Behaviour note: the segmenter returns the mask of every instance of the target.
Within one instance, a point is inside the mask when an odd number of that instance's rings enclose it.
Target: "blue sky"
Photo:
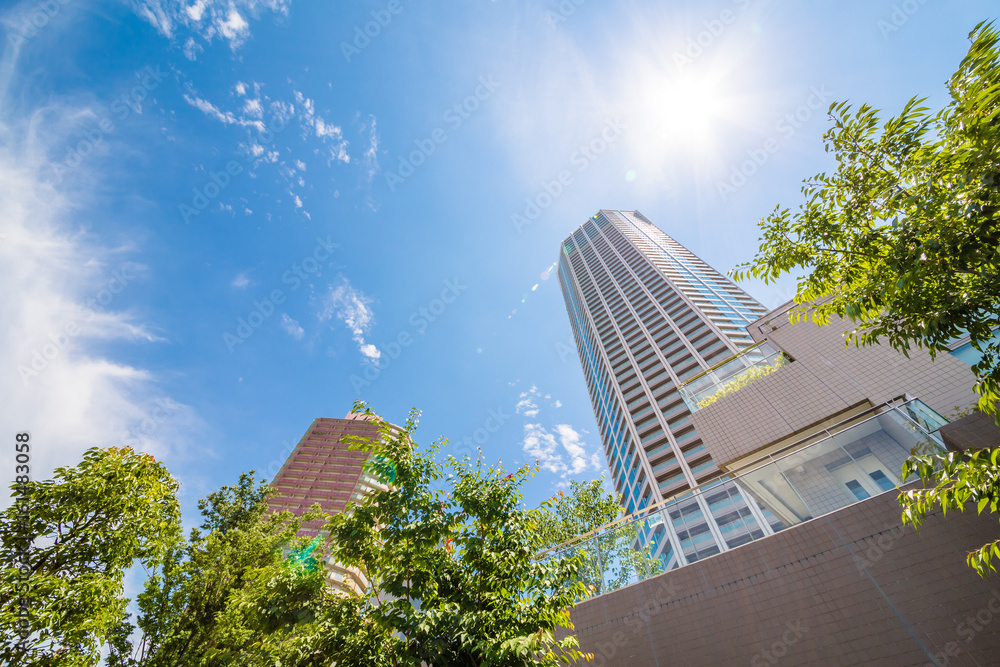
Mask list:
[[[605,462],[553,267],[561,240],[600,208],[636,209],[721,271],[754,256],[758,220],[778,204],[796,205],[801,179],[830,167],[821,143],[829,103],[845,99],[895,111],[916,94],[939,106],[975,23],[996,16],[991,2],[926,0],[646,2],[476,0],[445,5],[412,1],[331,3],[273,0],[32,1],[3,5],[4,52],[0,72],[0,321],[0,413],[8,433],[31,430],[39,478],[95,445],[132,444],[164,459],[182,483],[185,514],[194,513],[196,500],[250,468],[274,471],[315,416],[342,417],[360,396],[391,421],[401,422],[412,407],[421,408],[420,442],[447,436],[457,454],[478,438],[486,457],[511,466],[540,459],[543,469],[526,493],[533,505],[568,482],[603,475]],[[745,286],[768,307],[792,297],[792,283]]]

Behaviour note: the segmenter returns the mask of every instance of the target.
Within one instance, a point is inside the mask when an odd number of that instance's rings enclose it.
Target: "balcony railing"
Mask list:
[[[766,340],[723,361],[691,379],[678,388],[691,413],[708,406],[724,396],[735,392],[770,374],[791,361],[784,353],[775,350]]]
[[[580,555],[584,564],[580,574],[591,597],[603,594],[718,553],[718,547],[705,550],[713,532],[723,537],[728,550],[883,493],[893,491],[916,478],[900,479],[903,463],[911,454],[944,451],[937,429],[948,422],[920,401],[900,397],[764,456],[734,472],[718,476],[696,487],[539,554],[539,558]],[[710,507],[715,525],[711,530],[701,510]],[[755,503],[752,513],[745,503]]]

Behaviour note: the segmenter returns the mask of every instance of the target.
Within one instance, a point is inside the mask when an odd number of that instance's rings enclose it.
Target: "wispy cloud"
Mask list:
[[[364,125],[369,134],[369,144],[364,154],[364,161],[367,172],[367,179],[369,184],[380,169],[378,158],[379,137],[377,133],[377,124],[375,116],[369,116],[369,122]]]
[[[293,91],[295,100],[301,112],[299,117],[304,126],[308,128],[329,146],[330,161],[336,161],[348,163],[352,160],[347,152],[348,141],[343,137],[343,132],[341,127],[330,123],[316,113],[314,101],[299,91]]]
[[[54,467],[75,464],[84,450],[93,446],[129,445],[164,459],[186,452],[192,431],[204,428],[195,411],[162,392],[155,374],[108,352],[110,341],[140,346],[158,345],[166,338],[146,316],[126,308],[121,293],[133,290],[146,278],[142,266],[130,260],[138,247],[111,248],[76,223],[79,210],[88,206],[89,184],[101,176],[90,163],[82,165],[57,184],[47,177],[53,166],[49,158],[71,138],[72,119],[96,114],[96,109],[73,107],[61,99],[42,110],[6,114],[0,130],[0,273],[0,366],[0,421],[16,431],[28,431],[39,446],[33,455],[33,474],[38,480],[49,475]],[[10,71],[16,68],[16,53],[7,52],[0,69]],[[0,86],[0,107],[7,108],[4,91]],[[31,128],[46,126],[50,131],[42,135]],[[4,494],[0,504],[7,505],[9,496]]]
[[[207,100],[192,94],[184,93],[183,98],[187,103],[201,111],[209,117],[228,125],[251,126],[261,131],[265,130],[265,125],[258,117],[250,118],[242,116],[237,116],[233,113],[228,111],[223,111],[218,107]]]
[[[245,271],[244,271],[237,274],[230,283],[233,288],[238,289],[244,289],[250,285],[251,281],[249,277]]]
[[[515,407],[516,413],[532,418],[537,416],[540,411],[536,400],[541,396],[536,386],[532,385],[528,391],[519,393],[519,400]]]
[[[137,14],[148,22],[166,38],[184,42],[184,54],[192,60],[203,50],[201,43],[211,44],[217,38],[225,42],[235,52],[252,36],[248,19],[259,19],[266,11],[281,16],[287,16],[292,0],[196,0],[191,4],[177,0],[132,0],[133,7]]]
[[[351,333],[354,341],[358,344],[359,350],[365,357],[371,360],[376,360],[382,355],[375,345],[366,342],[365,336],[369,331],[374,322],[374,316],[370,307],[371,301],[362,293],[352,287],[345,277],[339,286],[329,286],[329,294],[323,299],[323,306],[319,314],[319,319],[324,322],[335,318],[343,322]]]
[[[573,476],[580,475],[590,470],[597,471],[601,469],[599,454],[587,446],[580,434],[568,424],[557,424],[551,432],[539,424],[527,423],[524,427],[524,437],[522,448],[524,452],[538,461],[540,468],[557,475],[564,481]]]
[[[283,312],[280,324],[285,331],[296,340],[301,340],[305,334],[304,330],[295,319],[284,313]]]

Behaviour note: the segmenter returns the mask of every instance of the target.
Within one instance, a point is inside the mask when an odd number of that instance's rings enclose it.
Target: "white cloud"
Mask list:
[[[187,454],[192,432],[205,429],[194,410],[173,399],[157,386],[157,375],[118,358],[114,351],[129,345],[158,345],[165,338],[140,314],[125,308],[120,294],[142,289],[144,267],[130,260],[136,247],[111,248],[78,224],[80,211],[86,210],[92,188],[88,185],[103,175],[94,173],[94,165],[81,164],[57,185],[48,178],[53,165],[49,160],[72,136],[73,120],[96,110],[64,106],[60,101],[23,117],[7,112],[0,128],[0,305],[0,369],[0,421],[11,431],[28,431],[37,445],[32,458],[35,479],[46,479],[56,466],[77,465],[84,450],[94,446],[126,445],[169,460]],[[0,69],[16,70],[16,54],[9,51]],[[0,484],[6,486],[14,469],[6,465]],[[0,86],[0,107],[7,108],[5,91]],[[0,505],[9,504],[9,494],[3,494]]]
[[[557,408],[563,407],[561,401],[557,399],[552,405],[552,407]]]
[[[377,347],[366,342],[365,337],[374,323],[374,316],[370,308],[371,301],[362,293],[351,286],[347,279],[343,278],[341,283],[338,287],[329,286],[330,293],[324,298],[322,310],[318,314],[320,321],[327,321],[335,317],[344,323],[353,336],[353,340],[358,344],[360,352],[367,358],[373,360],[380,358],[381,354]]]
[[[524,425],[524,439],[522,445],[523,451],[537,460],[540,468],[557,475],[564,481],[572,476],[579,475],[589,470],[599,471],[601,467],[598,453],[589,449],[579,433],[568,424],[557,424],[551,433],[540,424],[529,424]]]
[[[228,40],[233,51],[243,44],[249,35],[249,25],[236,8],[231,4],[224,20],[218,20],[216,24],[220,33]]]
[[[248,115],[257,118],[263,118],[263,109],[259,99],[247,99],[244,104],[243,111]]]
[[[284,313],[283,312],[281,320],[281,327],[291,336],[297,340],[301,340],[305,334],[304,330],[295,319]]]
[[[148,22],[167,39],[185,39],[188,45],[198,40],[210,45],[215,38],[223,39],[234,52],[251,37],[250,25],[246,18],[259,19],[265,11],[281,16],[287,16],[292,0],[197,0],[192,4],[176,0],[132,0],[133,7],[137,14]],[[194,52],[185,46],[185,53]]]
[[[527,417],[533,418],[539,414],[539,409],[536,400],[539,398],[540,394],[536,386],[532,385],[530,389],[526,392],[522,392],[519,396],[519,400],[515,407],[516,414],[523,414]]]
[[[186,102],[201,111],[209,117],[228,125],[247,126],[252,126],[262,132],[265,128],[264,124],[260,119],[242,117],[238,117],[231,112],[222,110],[212,103],[198,96],[184,93],[183,97]]]
[[[199,22],[204,14],[204,12],[206,5],[205,0],[198,0],[196,3],[185,8],[185,11],[187,15],[192,21]]]
[[[200,96],[189,82],[183,96],[184,100],[210,118],[229,126],[253,128],[260,134],[240,146],[247,155],[254,157],[254,167],[266,162],[279,163],[279,152],[275,150],[267,151],[259,138],[269,129],[280,128],[269,134],[278,135],[295,120],[299,123],[304,140],[319,140],[328,155],[328,164],[336,163],[351,164],[351,157],[347,150],[349,142],[344,138],[342,128],[324,119],[315,112],[315,103],[298,91],[293,91],[295,103],[272,99],[261,92],[258,84],[252,83],[256,97],[243,99],[233,111]],[[373,118],[371,127],[366,127],[370,136],[370,145],[365,157],[368,181],[377,173],[378,165],[376,155],[378,141]],[[235,86],[236,94],[245,98],[248,91],[248,84],[237,82]],[[282,174],[291,181],[296,171],[286,165]],[[301,172],[306,170],[305,161],[295,158],[292,162]],[[296,181],[303,187],[305,182],[300,176]],[[321,149],[314,147],[314,152],[319,154]]]
[[[230,283],[233,288],[240,289],[244,289],[249,286],[251,282],[246,272],[245,271],[237,274]]]
[[[330,161],[337,161],[350,164],[350,156],[346,151],[348,143],[343,137],[342,127],[330,124],[315,112],[315,106],[313,100],[307,98],[299,91],[293,91],[296,102],[303,111],[300,118],[301,122],[313,131],[316,137],[320,138],[329,147]]]
[[[371,182],[375,175],[379,172],[380,168],[378,161],[378,155],[379,137],[376,130],[376,118],[370,115],[370,123],[368,124],[369,136],[369,145],[364,155],[367,172],[368,181]]]

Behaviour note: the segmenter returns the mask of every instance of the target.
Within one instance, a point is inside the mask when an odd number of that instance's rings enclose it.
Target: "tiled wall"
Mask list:
[[[949,448],[960,450],[991,448],[1000,447],[1000,429],[995,424],[993,418],[982,413],[972,413],[941,428],[941,434]]]
[[[997,516],[977,516],[974,511],[931,516],[917,533],[912,527],[902,528],[896,493],[889,492],[763,539],[578,605],[572,613],[582,650],[596,654],[590,665],[666,666],[775,665],[1000,665],[1000,577],[984,581],[964,564],[966,551],[997,538]]]
[[[694,413],[692,421],[716,463],[723,465],[866,400],[877,405],[907,392],[946,417],[957,406],[963,408],[975,403],[977,397],[973,391],[974,377],[968,365],[947,353],[938,354],[934,362],[923,350],[911,350],[909,359],[887,345],[858,348],[845,346],[843,332],[849,328],[841,319],[820,328],[811,322],[786,323],[766,333],[769,343],[793,356],[795,361],[750,385]],[[757,339],[764,337],[755,326],[749,329]]]

